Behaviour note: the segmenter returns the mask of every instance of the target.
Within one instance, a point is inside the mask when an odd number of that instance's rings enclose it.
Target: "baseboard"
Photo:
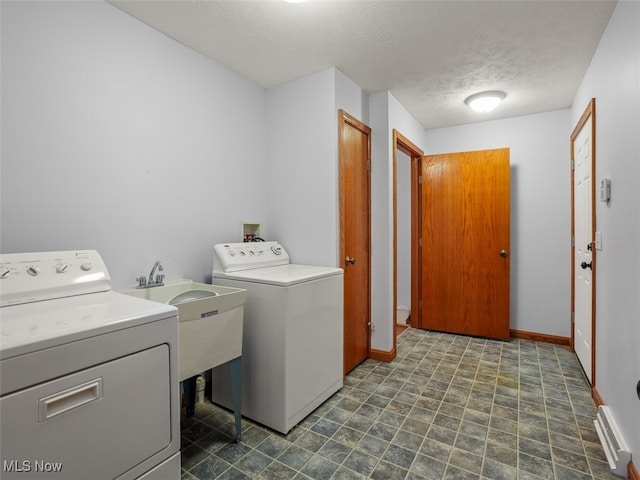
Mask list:
[[[395,359],[396,355],[396,350],[394,346],[391,351],[386,351],[374,349],[370,349],[368,357],[372,359],[386,362],[390,362]]]
[[[601,405],[605,405],[605,403],[599,392],[596,387],[592,387],[592,397],[597,407]]]
[[[571,341],[570,337],[564,337],[539,333],[516,330],[510,330],[510,334],[511,338],[515,338],[520,339],[536,341],[555,344],[566,346],[570,346]]]
[[[627,480],[640,480],[640,474],[633,463],[633,461],[628,463],[627,472]],[[596,387],[592,387],[592,396],[597,408],[601,405],[605,405],[604,401]]]

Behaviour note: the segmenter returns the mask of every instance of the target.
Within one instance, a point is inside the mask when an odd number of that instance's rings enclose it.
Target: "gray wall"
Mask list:
[[[101,253],[111,273],[114,288],[133,286],[136,275],[147,274],[156,258],[164,262],[167,279],[186,277],[200,282],[211,276],[213,244],[240,238],[240,220],[266,217],[266,95],[264,90],[103,2],[1,2],[2,37],[1,244],[2,253],[93,248]]]
[[[268,213],[267,220],[271,239],[281,240],[295,263],[339,266],[339,203],[338,139],[337,130],[339,109],[343,109],[353,116],[366,123],[368,119],[368,96],[354,83],[335,67],[267,90],[268,171],[266,179]]]
[[[381,92],[370,96],[369,108],[372,132],[372,163],[371,180],[372,196],[371,200],[372,216],[371,228],[372,236],[372,279],[371,318],[373,325],[371,344],[372,348],[384,351],[390,351],[394,344],[393,305],[393,172],[392,164],[393,154],[393,129],[397,130],[417,146],[423,148],[425,130],[407,111],[390,92]]]
[[[411,158],[405,153],[399,151],[396,152],[397,158],[397,266],[397,308],[411,311]]]
[[[596,98],[596,187],[602,178],[611,178],[611,200],[609,204],[596,202],[596,229],[603,232],[603,250],[597,251],[596,290],[597,339],[596,344],[596,387],[604,400],[611,408],[633,453],[636,469],[640,466],[636,456],[640,453],[640,402],[636,394],[636,384],[640,379],[640,218],[640,50],[640,2],[620,1],[617,6],[575,98],[571,114],[571,129],[575,126],[591,98]]]

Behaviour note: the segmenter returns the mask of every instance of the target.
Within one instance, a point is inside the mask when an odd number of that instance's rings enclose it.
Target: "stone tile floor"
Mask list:
[[[397,358],[391,363],[367,360],[346,377],[344,387],[285,436],[243,418],[242,443],[235,444],[232,413],[209,403],[198,404],[195,417],[182,420],[182,480],[229,479],[301,479],[458,480],[474,479],[511,480],[611,480],[620,479],[610,473],[593,424],[596,412],[588,384],[574,354],[567,347],[514,339],[504,342],[409,329],[398,337]]]

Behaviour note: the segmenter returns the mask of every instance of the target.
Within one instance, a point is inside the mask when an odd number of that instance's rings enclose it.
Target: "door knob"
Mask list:
[[[347,256],[345,260],[346,265],[347,264],[351,264],[351,265],[355,264],[355,258],[350,258],[352,257]]]
[[[581,266],[582,269],[586,269],[587,268],[592,269],[592,262],[588,262],[588,263],[583,261],[580,266]]]
[[[499,252],[499,253],[502,257],[506,257],[508,256],[508,252],[504,249]]]

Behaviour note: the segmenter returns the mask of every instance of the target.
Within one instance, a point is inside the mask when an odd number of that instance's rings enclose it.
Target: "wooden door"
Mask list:
[[[422,279],[420,327],[432,330],[501,339],[509,339],[510,204],[510,180],[509,149],[492,150],[425,156],[422,162]]]
[[[370,347],[370,138],[370,128],[340,109],[339,116],[340,234],[340,250],[341,266],[344,270],[344,374],[346,374],[367,358]]]
[[[593,241],[595,232],[594,209],[595,194],[593,179],[595,171],[594,164],[593,132],[594,124],[592,116],[593,108],[593,100],[572,135],[571,149],[573,164],[572,186],[573,222],[573,300],[574,321],[573,326],[573,348],[590,383],[594,385],[594,375],[595,353],[593,348],[594,326],[595,319],[593,306],[594,300],[594,270],[595,254]]]

